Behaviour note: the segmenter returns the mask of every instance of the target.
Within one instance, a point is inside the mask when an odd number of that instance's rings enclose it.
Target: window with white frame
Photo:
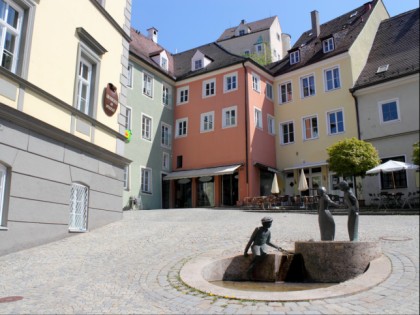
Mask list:
[[[78,183],[74,183],[71,185],[70,200],[70,205],[69,226],[69,230],[73,232],[83,232],[87,230],[88,208],[88,202],[89,188],[86,186]]]
[[[237,125],[237,106],[232,106],[234,107],[224,108],[222,111],[222,124],[223,128],[236,127]]]
[[[152,118],[144,114],[142,114],[142,139],[149,141],[153,140],[152,139]]]
[[[132,120],[132,109],[130,107],[126,107],[125,125],[125,127],[127,130],[131,130]]]
[[[153,78],[150,74],[146,73],[143,73],[143,94],[151,98],[153,97]]]
[[[204,113],[201,114],[200,131],[202,132],[206,132],[213,131],[214,129],[214,111],[210,112]]]
[[[20,1],[0,0],[0,66],[18,75],[24,75],[30,63],[26,61],[30,55],[29,50],[31,46],[26,44],[29,43],[32,36],[35,14],[34,14],[37,4],[35,1]]]
[[[6,195],[7,191],[6,190],[8,171],[6,166],[0,163],[0,227],[5,227],[6,225],[6,201],[7,197]]]
[[[260,77],[254,73],[252,75],[252,84],[253,90],[258,91],[256,92],[260,92]]]
[[[234,73],[228,74],[224,76],[224,92],[228,92],[232,91],[237,90],[237,74],[236,72]]]
[[[142,193],[151,194],[152,192],[152,169],[150,168],[145,167],[141,167],[141,188],[140,188]]]
[[[189,98],[189,88],[187,85],[186,87],[182,87],[178,89],[177,102],[177,104],[184,104],[188,102]]]
[[[171,107],[171,87],[165,84],[163,84],[162,87],[162,102],[164,106]]]
[[[166,171],[170,170],[170,154],[167,152],[163,152],[162,155],[162,169]]]
[[[188,128],[188,118],[183,118],[181,119],[177,119],[176,122],[176,137],[183,137],[187,136]]]
[[[329,38],[323,41],[323,52],[326,53],[330,52],[334,50],[334,40],[331,36],[331,38]]]
[[[79,68],[77,80],[78,81],[77,102],[77,109],[84,113],[88,115],[91,113],[91,108],[92,86],[93,84],[92,79],[93,65],[86,59],[82,57],[79,62]]]
[[[203,87],[202,85],[203,90],[202,92],[203,98],[214,96],[216,93],[216,81],[215,79],[211,79],[209,80],[203,81]]]
[[[98,101],[98,86],[101,60],[101,56],[106,53],[106,49],[101,46],[87,31],[80,27],[76,29],[76,33],[80,40],[78,48],[76,77],[74,93],[74,106],[80,111],[96,119],[96,113]]]
[[[294,123],[291,121],[287,122],[284,122],[280,124],[280,143],[283,144],[287,144],[294,143]]]
[[[292,65],[298,63],[299,63],[300,59],[300,54],[299,50],[295,51],[294,51],[290,53],[290,64]]]
[[[266,85],[266,97],[271,100],[273,100],[273,86],[267,82]]]
[[[160,64],[161,68],[165,69],[163,70],[168,70],[168,59],[163,56],[161,56],[161,61],[160,59],[161,63]]]
[[[275,135],[275,118],[273,116],[269,115],[267,115],[267,123],[268,133],[271,135]]]
[[[331,135],[339,134],[344,132],[344,121],[343,112],[342,110],[338,110],[336,111],[329,112],[327,113],[328,127],[328,133]]]
[[[22,33],[22,25],[24,16],[24,12],[14,1],[10,2],[11,1],[0,0],[0,56],[1,66],[12,72],[16,72],[16,70],[18,59],[19,44]]]
[[[287,82],[279,85],[279,103],[282,104],[293,101],[292,100],[292,84],[291,82]]]
[[[381,102],[379,102],[380,122],[383,123],[395,122],[400,120],[399,109],[399,104],[398,99],[392,99],[394,100],[389,100]]]
[[[315,79],[314,75],[311,75],[303,77],[300,79],[301,83],[301,92],[302,98],[313,96],[315,95]]]
[[[302,119],[303,125],[303,136],[304,140],[309,140],[313,139],[318,138],[318,121],[317,116],[310,116],[312,117],[307,117]]]
[[[261,54],[265,51],[264,50],[263,44],[256,44],[255,46],[255,50],[256,54],[260,55]]]
[[[131,166],[127,165],[124,167],[123,182],[124,186],[124,190],[128,191],[130,188],[129,182],[130,180],[130,167]]]
[[[328,91],[336,89],[338,89],[341,87],[340,78],[340,72],[338,67],[333,67],[335,68],[328,69],[324,71],[325,86],[325,90]]]
[[[128,64],[127,73],[127,86],[131,88],[132,88],[133,84],[133,64],[131,63]]]
[[[258,108],[254,108],[254,121],[256,128],[263,129],[262,110]]]
[[[163,122],[161,124],[161,145],[166,148],[171,148],[171,147],[172,127],[169,125]]]

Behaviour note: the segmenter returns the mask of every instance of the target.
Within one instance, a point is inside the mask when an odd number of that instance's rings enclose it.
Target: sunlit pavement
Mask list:
[[[260,219],[267,214],[237,210],[190,209],[125,211],[123,220],[87,233],[74,235],[63,240],[0,257],[0,313],[7,314],[207,314],[419,314],[419,219],[417,215],[374,216],[364,215],[360,216],[359,235],[361,241],[380,241],[383,252],[392,264],[392,273],[384,282],[369,290],[346,296],[297,302],[261,302],[218,297],[204,294],[184,285],[179,278],[179,271],[188,260],[204,253],[216,250],[242,252],[254,228],[260,225]],[[319,239],[318,218],[313,214],[269,213],[273,217],[272,242],[286,249],[293,249],[293,241]],[[347,240],[347,216],[335,216],[336,228],[336,240]]]

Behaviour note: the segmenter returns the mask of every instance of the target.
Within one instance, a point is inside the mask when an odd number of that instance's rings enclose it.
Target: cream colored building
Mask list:
[[[70,232],[84,232],[122,218],[122,192],[124,168],[131,162],[124,157],[126,87],[128,59],[128,45],[130,38],[131,0],[96,1],[22,0],[1,0],[0,5],[0,61],[0,239],[0,255],[5,253],[68,236]]]
[[[283,177],[281,183],[282,194],[289,195],[299,194],[298,187],[299,174],[303,168],[310,190],[306,193],[315,194],[315,188],[325,186],[330,193],[340,194],[335,184],[342,179],[329,171],[327,165],[327,153],[326,148],[340,140],[358,136],[357,115],[355,101],[349,90],[356,81],[365,64],[377,30],[381,21],[389,17],[382,1],[372,1],[321,25],[319,21],[319,14],[316,10],[311,13],[312,29],[302,34],[289,53],[282,61],[268,66],[275,76],[275,91],[276,105],[275,112],[277,128],[276,147],[277,168],[283,171]]]
[[[383,163],[390,159],[412,164],[413,144],[419,141],[419,42],[412,40],[419,35],[419,9],[415,9],[396,16],[382,22],[377,33],[368,61],[352,90],[357,102],[360,126],[360,139],[369,142],[377,149]],[[377,195],[382,192],[403,193],[405,198],[419,190],[418,181],[418,172],[411,170],[395,172],[391,174],[381,174],[373,176],[366,176],[363,181],[363,196],[367,203],[375,202]]]

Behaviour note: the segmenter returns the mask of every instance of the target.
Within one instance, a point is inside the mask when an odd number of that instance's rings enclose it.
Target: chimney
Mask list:
[[[152,27],[147,30],[148,32],[148,38],[152,40],[153,40],[153,42],[157,43],[158,41],[158,30],[156,28]]]
[[[320,33],[319,13],[319,12],[315,10],[311,12],[312,30],[312,32],[313,36],[318,37],[319,37]]]
[[[243,18],[241,21],[241,24],[245,24],[245,20]]]

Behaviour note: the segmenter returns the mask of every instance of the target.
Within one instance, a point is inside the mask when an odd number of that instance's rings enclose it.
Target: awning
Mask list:
[[[269,171],[275,173],[280,173],[280,171],[274,168],[268,166],[264,164],[257,162],[255,162],[254,165],[255,166],[261,169]]]
[[[289,167],[285,168],[284,167],[284,171],[299,169],[308,168],[317,167],[325,165],[327,165],[329,164],[325,161],[321,161],[319,162],[309,163],[305,163]]]
[[[241,165],[242,164],[238,164],[234,165],[224,166],[219,167],[207,168],[191,170],[179,171],[172,172],[163,178],[165,180],[171,180],[187,178],[191,178],[209,176],[216,176],[229,174],[233,174]]]

